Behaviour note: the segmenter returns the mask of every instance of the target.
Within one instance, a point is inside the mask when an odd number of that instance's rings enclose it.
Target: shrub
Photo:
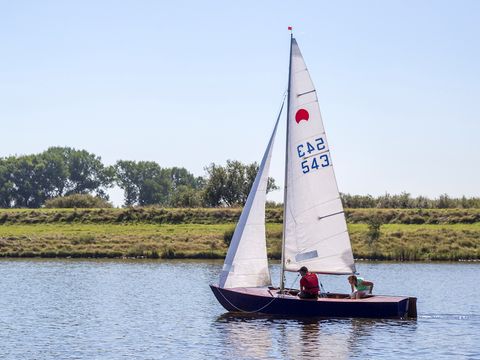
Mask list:
[[[224,243],[229,247],[234,234],[235,228],[232,228],[224,232],[224,236],[223,237]]]
[[[97,196],[93,196],[89,194],[74,194],[66,196],[54,198],[46,201],[44,206],[47,208],[109,208],[113,207],[111,203],[106,200],[102,198]]]
[[[367,220],[368,228],[369,229],[367,234],[368,238],[367,242],[369,246],[371,246],[379,239],[381,234],[380,229],[382,224],[382,220],[379,216],[374,216]]]
[[[71,240],[71,242],[73,245],[90,244],[94,244],[96,241],[95,236],[91,235],[83,235],[79,237]]]
[[[174,259],[176,254],[175,250],[173,247],[166,245],[163,249],[161,254],[161,258],[168,259]]]

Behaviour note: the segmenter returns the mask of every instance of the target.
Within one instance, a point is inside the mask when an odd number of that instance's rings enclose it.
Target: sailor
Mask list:
[[[298,296],[303,299],[314,299],[318,298],[319,290],[319,284],[318,279],[316,274],[308,272],[308,267],[302,266],[299,271],[300,275],[302,276],[300,282],[300,292]]]
[[[348,282],[350,283],[352,292],[350,296],[351,299],[359,299],[367,296],[367,295],[372,293],[374,283],[370,281],[368,281],[360,277],[358,277],[354,275],[350,275],[348,278]]]

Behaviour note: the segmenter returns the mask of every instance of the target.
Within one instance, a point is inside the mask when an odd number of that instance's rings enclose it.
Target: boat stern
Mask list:
[[[417,298],[415,297],[409,297],[408,300],[407,310],[407,314],[406,317],[411,318],[417,318],[417,307],[416,302],[417,304]]]

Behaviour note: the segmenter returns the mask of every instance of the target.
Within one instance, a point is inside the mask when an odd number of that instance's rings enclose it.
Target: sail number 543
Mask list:
[[[313,152],[325,150],[326,146],[322,137],[318,137],[320,138],[316,138],[314,143],[312,145],[312,143],[308,141],[305,143],[299,144],[297,147],[297,151],[298,157],[303,158],[308,153],[309,155]]]
[[[320,168],[327,167],[330,165],[330,160],[327,152],[321,152],[326,149],[326,146],[323,138],[321,137],[314,139],[314,142],[308,141],[297,146],[297,153],[298,157],[305,159],[301,162],[302,172],[307,173],[312,170],[316,170]],[[318,152],[318,154],[314,154]]]
[[[330,162],[328,154],[322,154],[322,155],[309,158],[303,161],[302,161],[301,165],[303,173],[307,173],[311,171],[312,170],[316,170],[320,168],[327,167],[330,165]]]

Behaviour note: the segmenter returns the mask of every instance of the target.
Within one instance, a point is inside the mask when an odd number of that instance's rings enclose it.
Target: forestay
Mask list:
[[[310,271],[321,273],[346,274],[356,272],[343,209],[335,177],[328,145],[317,99],[317,95],[296,40],[292,38],[290,92],[288,133],[287,180],[285,215],[285,250],[284,254],[285,270],[296,271],[302,266],[307,266]]]
[[[277,128],[283,107],[283,103],[257,174],[232,238],[230,246],[228,250],[220,277],[219,287],[223,288],[246,287],[253,287],[266,286],[271,284],[271,280],[268,265],[266,246],[265,223],[265,207],[269,168],[273,145]]]

